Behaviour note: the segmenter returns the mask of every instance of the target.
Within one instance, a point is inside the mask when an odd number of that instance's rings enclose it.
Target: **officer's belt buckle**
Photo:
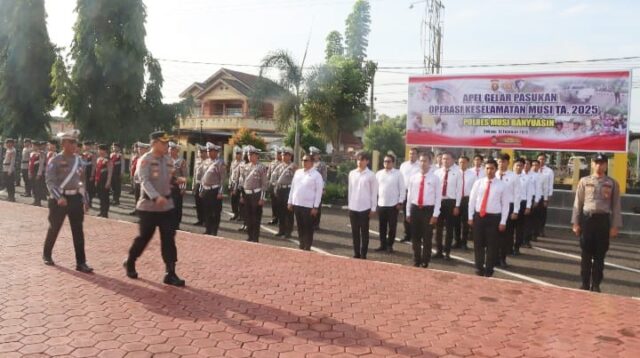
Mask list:
[[[260,193],[263,190],[261,189],[256,189],[252,190],[244,189],[245,193],[250,194]]]

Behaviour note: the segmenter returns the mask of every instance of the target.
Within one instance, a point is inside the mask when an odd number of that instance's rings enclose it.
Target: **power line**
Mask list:
[[[442,68],[470,68],[493,67],[506,67],[527,66],[546,65],[567,64],[590,63],[620,61],[639,60],[640,56],[627,56],[629,57],[602,58],[579,60],[572,60],[550,61],[540,62],[518,63],[504,63],[482,64],[458,65],[443,65]],[[423,69],[423,66],[380,66],[379,69]]]

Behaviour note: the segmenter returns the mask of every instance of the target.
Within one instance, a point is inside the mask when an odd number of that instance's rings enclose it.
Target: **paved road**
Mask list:
[[[522,256],[508,258],[510,268],[497,270],[495,277],[505,279],[576,288],[580,285],[579,266],[580,251],[577,240],[568,230],[549,229],[547,233],[549,237],[541,238],[535,243],[533,249],[522,249]],[[603,292],[625,296],[640,297],[640,235],[633,237],[620,238],[612,241],[607,257],[604,282],[601,286]],[[353,256],[349,220],[344,210],[323,208],[321,230],[315,234],[313,250],[320,252],[349,257]],[[373,252],[378,245],[378,221],[374,218],[371,223],[371,241],[368,259],[404,265],[413,265],[411,246],[407,243],[397,243],[393,254]],[[432,260],[430,269],[450,271],[474,275],[473,251],[454,250],[452,253],[453,261]],[[274,237],[278,227],[264,224],[261,233],[260,242],[265,244],[297,248],[296,233],[291,240]],[[228,220],[230,216],[230,208],[225,198],[224,214],[219,232],[220,236],[240,240],[246,239],[246,234],[237,231],[239,224]],[[136,217],[127,214],[133,210],[133,197],[124,191],[120,206],[111,208],[110,218],[126,221],[137,221]],[[203,234],[205,228],[189,225],[196,221],[192,195],[186,194],[182,230]],[[271,218],[271,207],[267,204],[264,211],[263,223],[267,223]],[[89,214],[96,215],[97,198]],[[403,235],[403,226],[399,225],[397,237]],[[17,196],[18,201],[26,203],[28,198]],[[5,198],[3,193],[0,198]]]

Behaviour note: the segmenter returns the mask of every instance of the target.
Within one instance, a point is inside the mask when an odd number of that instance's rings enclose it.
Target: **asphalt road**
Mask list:
[[[494,278],[531,282],[539,284],[576,288],[580,286],[579,265],[580,249],[577,240],[569,230],[547,229],[548,237],[544,237],[533,243],[534,249],[521,248],[522,255],[508,258],[509,267],[505,269],[497,269]],[[600,289],[605,293],[636,297],[640,297],[640,235],[612,240],[606,259],[605,277]],[[313,250],[318,252],[348,257],[353,255],[349,222],[347,212],[340,209],[323,208],[322,214],[321,229],[315,233]],[[394,245],[395,252],[391,254],[373,251],[379,245],[378,222],[374,217],[370,225],[371,239],[368,259],[402,265],[413,265],[413,258],[410,244],[398,242]],[[429,269],[457,272],[474,276],[473,257],[473,250],[455,250],[451,251],[453,260],[447,261],[440,259],[432,259]],[[266,224],[271,218],[270,204],[266,203],[264,211],[260,242],[265,244],[294,248],[298,247],[295,230],[292,240],[274,237],[278,227]],[[246,240],[246,233],[238,231],[240,224],[229,220],[230,212],[229,199],[225,198],[223,219],[218,234],[229,239]],[[132,195],[128,195],[125,187],[121,200],[121,206],[111,206],[110,218],[132,222],[137,221],[137,217],[129,215],[134,206]],[[196,221],[192,195],[188,192],[185,197],[184,214],[181,230],[199,233],[204,233],[204,227],[191,225]],[[19,195],[23,190],[19,186],[17,197],[18,202],[30,204],[32,200]],[[90,211],[90,215],[97,215],[98,200],[94,199],[93,207]],[[397,236],[403,237],[403,227],[399,224]],[[179,251],[179,256],[188,258],[188,253]],[[1,193],[0,198],[5,199],[7,194]]]

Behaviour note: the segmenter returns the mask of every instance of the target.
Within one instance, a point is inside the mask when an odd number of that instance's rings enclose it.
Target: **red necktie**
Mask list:
[[[421,209],[424,203],[424,189],[425,179],[425,175],[422,175],[422,179],[419,187],[419,191],[418,195],[419,195],[418,201],[418,205]]]
[[[488,198],[489,197],[491,180],[487,180],[487,186],[482,199],[480,210],[480,217],[485,217],[487,213],[486,210],[487,210]]]
[[[443,198],[446,197],[448,181],[448,169],[446,169],[445,172],[444,182],[443,185],[442,194]]]

